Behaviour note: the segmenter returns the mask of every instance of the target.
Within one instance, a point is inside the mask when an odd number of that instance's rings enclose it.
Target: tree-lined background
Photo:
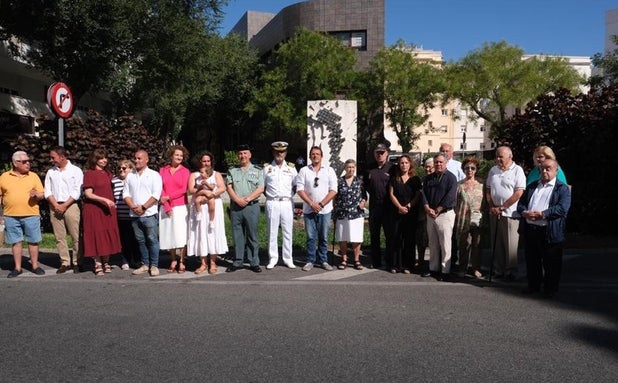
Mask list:
[[[94,147],[106,147],[112,160],[129,157],[137,147],[145,147],[159,165],[166,147],[171,141],[181,142],[193,153],[206,148],[214,152],[221,170],[226,152],[242,142],[254,146],[254,159],[269,160],[269,142],[282,139],[290,142],[290,159],[306,153],[306,100],[341,98],[358,100],[358,163],[370,163],[372,146],[384,139],[385,116],[405,152],[412,149],[418,137],[413,128],[428,120],[428,109],[458,98],[476,117],[490,122],[495,143],[512,145],[516,162],[528,169],[532,166],[532,149],[541,144],[554,148],[572,186],[573,202],[568,229],[575,232],[616,233],[611,217],[618,207],[604,187],[608,180],[604,173],[617,167],[617,157],[608,152],[608,144],[614,142],[618,105],[614,85],[618,69],[616,52],[595,55],[593,62],[606,76],[583,79],[561,58],[533,57],[522,60],[523,50],[506,42],[488,42],[459,60],[438,65],[416,59],[410,45],[402,41],[381,50],[364,70],[358,70],[355,53],[328,35],[302,29],[266,57],[260,57],[238,36],[220,37],[218,28],[226,0],[62,0],[34,2],[0,0],[0,38],[8,43],[12,53],[55,81],[69,83],[76,98],[96,94],[109,102],[108,110],[90,113],[86,120],[74,118],[67,120],[65,143],[79,165]],[[48,146],[57,142],[55,121],[42,118],[39,137],[20,137],[10,140],[13,149],[25,149],[34,157],[35,167],[42,174],[48,167]],[[578,87],[587,81],[591,88],[589,94],[581,94]],[[508,107],[522,111],[509,118]],[[33,49],[23,50],[23,42]]]

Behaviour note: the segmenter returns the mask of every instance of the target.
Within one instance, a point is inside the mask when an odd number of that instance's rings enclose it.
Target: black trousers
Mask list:
[[[385,237],[389,236],[388,215],[385,209],[377,208],[370,210],[369,220],[370,242],[370,249],[373,268],[380,268],[382,265],[381,245],[380,238],[381,230],[384,230]]]
[[[563,243],[549,244],[546,239],[546,227],[538,227],[528,224],[525,231],[525,251],[528,281],[528,286],[530,290],[540,291],[542,285],[545,292],[552,293],[557,293],[561,275],[563,251]]]

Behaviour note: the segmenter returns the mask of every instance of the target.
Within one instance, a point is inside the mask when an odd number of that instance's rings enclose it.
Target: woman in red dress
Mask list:
[[[83,228],[83,242],[84,256],[93,258],[95,267],[94,272],[99,277],[112,271],[109,262],[110,255],[118,254],[121,250],[117,221],[117,214],[114,199],[112,182],[113,174],[107,169],[108,161],[105,151],[101,149],[95,149],[89,156],[86,172],[84,174],[83,187],[84,195],[82,216]]]

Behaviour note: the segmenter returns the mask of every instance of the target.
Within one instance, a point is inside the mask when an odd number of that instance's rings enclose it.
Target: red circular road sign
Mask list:
[[[73,111],[74,106],[74,102],[72,94],[69,88],[66,84],[59,82],[54,83],[49,87],[47,95],[47,100],[50,107],[54,112],[58,116],[62,118],[66,118],[70,117]]]

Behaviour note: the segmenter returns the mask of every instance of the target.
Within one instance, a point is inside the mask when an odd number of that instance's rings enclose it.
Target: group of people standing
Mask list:
[[[453,271],[462,277],[467,273],[475,278],[483,278],[479,248],[481,241],[481,221],[488,220],[490,228],[493,277],[515,280],[517,276],[519,234],[524,236],[528,282],[526,293],[542,292],[550,297],[557,291],[566,229],[566,218],[570,205],[570,189],[550,147],[538,146],[533,155],[536,166],[526,179],[523,169],[514,162],[510,147],[502,146],[496,149],[496,165],[491,168],[485,181],[476,176],[480,162],[472,155],[460,162],[452,158],[452,147],[448,144],[441,144],[440,152],[425,162],[426,177],[421,180],[415,173],[413,160],[407,155],[402,155],[395,166],[387,160],[388,148],[380,143],[374,150],[376,165],[366,173],[366,187],[370,196],[370,214],[369,219],[372,266],[380,269],[384,264],[390,272],[410,273],[414,268],[424,277],[433,276],[440,280],[448,280]],[[385,236],[386,252],[383,258],[380,250],[381,230]],[[429,264],[426,269],[423,264],[426,245],[430,248]],[[453,256],[457,257],[457,266],[453,267]]]
[[[413,158],[404,153],[394,165],[388,161],[388,148],[382,143],[373,150],[376,163],[364,176],[364,182],[356,175],[356,162],[350,159],[345,162],[343,175],[337,176],[333,168],[322,162],[323,154],[321,147],[310,147],[308,164],[297,171],[294,163],[286,163],[288,142],[272,142],[273,161],[261,167],[251,164],[251,148],[243,144],[236,149],[239,165],[230,169],[226,178],[214,170],[214,156],[209,152],[201,152],[193,158],[194,172],[185,167],[189,153],[182,145],[171,146],[166,153],[168,164],[156,171],[148,168],[149,158],[147,151],[137,149],[132,160],[120,160],[113,174],[105,150],[97,149],[90,154],[85,172],[70,162],[66,148],[57,146],[50,149],[51,168],[47,172],[43,186],[38,176],[31,172],[28,154],[19,150],[12,157],[13,169],[0,175],[0,187],[6,231],[6,242],[12,245],[15,267],[8,276],[12,278],[21,274],[21,244],[24,238],[28,243],[33,273],[44,274],[37,261],[40,239],[39,199],[47,199],[61,264],[57,272],[81,271],[84,257],[91,258],[97,277],[111,272],[110,257],[120,253],[122,270],[133,268],[132,274],[159,275],[159,251],[167,249],[172,257],[168,272],[184,273],[186,256],[199,256],[200,264],[195,273],[217,273],[217,257],[228,252],[221,195],[227,191],[230,199],[229,213],[235,250],[233,263],[225,270],[230,273],[242,268],[246,258],[252,271],[261,272],[257,229],[261,209],[258,200],[263,193],[266,197],[265,212],[268,231],[268,269],[273,269],[279,262],[278,232],[281,228],[282,261],[289,268],[295,268],[292,253],[294,193],[302,199],[306,239],[306,261],[302,269],[309,272],[316,263],[326,270],[333,270],[327,259],[328,231],[333,214],[341,259],[338,268],[345,269],[349,264],[360,271],[363,267],[360,257],[363,241],[365,208],[369,205],[369,222],[371,266],[408,274],[414,271],[443,280],[448,279],[453,268],[452,254],[458,258],[457,273],[482,278],[479,250],[482,220],[489,219],[494,277],[509,280],[516,279],[519,235],[524,235],[528,276],[528,294],[542,291],[548,296],[557,292],[568,209],[570,205],[570,189],[551,149],[545,146],[537,147],[533,156],[537,167],[526,177],[522,168],[513,162],[511,149],[504,145],[496,149],[496,165],[489,171],[486,181],[476,177],[480,162],[472,155],[460,162],[452,158],[452,146],[442,143],[439,153],[424,162],[426,174],[423,180],[418,176]],[[381,254],[382,230],[385,238],[386,255]],[[426,246],[430,251],[428,267],[424,266]],[[72,255],[67,243],[67,234],[73,238]]]
[[[99,277],[112,272],[110,258],[117,255],[121,256],[121,268],[128,271],[132,265],[134,275],[148,273],[152,276],[159,275],[159,250],[169,250],[172,260],[168,272],[185,273],[185,256],[200,256],[202,265],[195,272],[217,272],[216,257],[228,251],[224,228],[223,205],[220,198],[225,189],[221,174],[212,170],[206,180],[200,172],[190,172],[183,164],[188,160],[188,151],[182,145],[174,145],[167,150],[166,157],[169,163],[157,171],[148,167],[149,155],[145,150],[137,150],[132,160],[126,159],[120,160],[115,167],[110,164],[104,149],[96,149],[90,154],[84,171],[69,160],[67,150],[61,146],[52,147],[49,153],[52,166],[46,173],[44,185],[36,174],[30,171],[31,162],[26,152],[17,151],[12,156],[13,169],[0,175],[0,192],[4,213],[2,218],[6,228],[6,242],[12,245],[15,267],[7,277],[12,278],[21,275],[21,248],[24,238],[28,243],[33,273],[41,275],[46,272],[38,266],[38,245],[41,240],[39,201],[46,198],[49,206],[51,224],[55,237],[61,264],[56,273],[61,274],[71,270],[78,273],[84,269],[84,259],[92,259],[93,272]],[[194,158],[196,168],[212,168],[214,159],[211,153],[203,152]],[[198,202],[188,207],[189,194]],[[72,240],[72,248],[68,247],[68,235]]]

